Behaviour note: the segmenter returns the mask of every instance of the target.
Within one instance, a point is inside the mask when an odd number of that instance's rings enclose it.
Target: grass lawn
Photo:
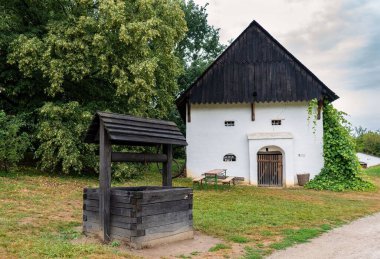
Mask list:
[[[197,230],[223,239],[224,243],[210,249],[210,253],[222,253],[227,257],[233,252],[231,247],[238,244],[244,249],[243,258],[259,258],[277,249],[282,249],[297,243],[304,242],[334,227],[357,218],[380,210],[380,191],[335,193],[326,191],[316,191],[299,188],[285,189],[260,188],[248,186],[239,186],[215,190],[194,190],[194,225]],[[96,244],[85,244],[74,241],[81,236],[82,206],[82,188],[88,186],[97,186],[97,179],[65,177],[50,177],[35,170],[26,168],[11,172],[0,172],[0,258],[86,257],[97,258],[132,258],[128,254],[117,248],[117,244],[104,245]],[[145,174],[143,178],[124,183],[115,183],[115,185],[160,185],[160,177],[157,172]],[[364,176],[380,187],[380,167],[366,169]],[[175,186],[191,186],[190,179],[175,179]]]

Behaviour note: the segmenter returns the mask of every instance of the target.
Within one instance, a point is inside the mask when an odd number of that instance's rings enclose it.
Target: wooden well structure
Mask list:
[[[97,112],[94,117],[85,137],[85,142],[99,144],[99,157],[100,161],[99,180],[99,188],[85,188],[83,196],[84,200],[83,211],[83,230],[85,234],[98,234],[105,242],[115,239],[121,240],[136,248],[141,248],[172,241],[187,239],[193,237],[192,220],[192,188],[173,187],[171,170],[173,150],[173,145],[183,146],[187,145],[185,138],[173,122],[154,119],[150,119],[105,112]],[[163,163],[162,178],[162,186],[116,187],[111,188],[111,162],[156,162]],[[163,153],[157,154],[113,152],[112,145],[135,146],[162,146]]]

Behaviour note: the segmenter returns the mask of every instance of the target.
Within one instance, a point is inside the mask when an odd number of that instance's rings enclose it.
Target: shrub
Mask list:
[[[335,191],[352,190],[364,190],[373,188],[372,184],[361,179],[358,175],[360,171],[360,167],[358,159],[356,155],[354,140],[350,134],[350,124],[345,118],[345,113],[337,110],[331,104],[326,102],[324,107],[323,120],[323,128],[324,132],[323,139],[323,145],[324,167],[319,174],[304,187],[320,190],[331,190]],[[310,104],[315,105],[315,101]],[[309,107],[309,115],[311,109]]]
[[[27,133],[21,131],[21,129],[25,124],[20,116],[14,116],[6,115],[4,111],[0,111],[0,164],[6,171],[11,166],[13,166],[22,159],[26,151],[30,145],[29,137]]]
[[[52,171],[57,170],[66,173],[79,173],[86,167],[97,171],[97,159],[95,153],[96,146],[91,144],[87,144],[83,142],[83,137],[92,118],[91,113],[81,108],[77,102],[68,102],[70,103],[60,104],[46,103],[39,111],[39,121],[37,127],[37,139],[41,142],[35,154],[40,160],[40,169]]]
[[[136,179],[142,176],[144,171],[146,171],[147,167],[146,165],[139,163],[133,163],[135,164],[127,163],[113,163],[112,166],[112,179],[118,181]]]
[[[380,132],[369,131],[360,135],[356,138],[356,142],[358,146],[357,151],[362,152],[376,156],[380,156]]]

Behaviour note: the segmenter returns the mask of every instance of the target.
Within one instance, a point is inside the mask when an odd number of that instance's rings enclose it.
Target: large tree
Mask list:
[[[219,31],[207,23],[206,6],[197,5],[192,1],[176,0],[48,0],[0,0],[0,110],[27,119],[23,127],[27,132],[43,168],[47,170],[79,171],[95,167],[94,149],[80,141],[94,111],[103,110],[144,116],[175,119],[179,122],[174,102],[180,91],[187,87],[224,48],[219,42]]]
[[[7,16],[14,24],[9,29],[27,24],[35,24],[29,31],[23,31],[14,37],[8,47],[7,61],[11,65],[17,66],[23,77],[32,78],[37,77],[45,81],[35,87],[48,98],[79,102],[85,106],[95,101],[96,106],[133,114],[150,115],[154,109],[154,115],[160,117],[164,116],[177,91],[176,79],[181,71],[180,61],[173,51],[174,47],[183,37],[186,30],[186,24],[178,2],[174,0],[135,1],[111,0],[96,1],[92,0],[53,0],[37,1],[37,7],[35,1],[17,0],[5,5]]]
[[[182,9],[185,14],[185,17],[188,29],[186,36],[178,45],[176,49],[177,53],[181,60],[184,68],[184,73],[180,76],[178,81],[180,90],[183,91],[204,71],[211,62],[215,60],[218,55],[224,50],[226,46],[220,43],[219,29],[208,24],[207,17],[208,17],[207,10],[208,3],[204,6],[198,5],[192,0],[187,1],[182,0],[181,5]]]
[[[179,41],[183,39],[187,29],[183,11],[178,0],[104,0],[100,1],[88,0],[16,0],[12,1],[0,0],[1,15],[0,20],[0,108],[10,114],[26,114],[30,133],[35,139],[34,143],[44,168],[80,171],[84,164],[83,150],[91,150],[79,144],[84,128],[80,123],[88,125],[88,112],[103,110],[146,116],[166,117],[178,92],[177,78],[183,70],[181,62],[174,50]]]

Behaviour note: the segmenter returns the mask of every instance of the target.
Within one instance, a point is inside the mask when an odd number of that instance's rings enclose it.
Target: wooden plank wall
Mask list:
[[[126,188],[122,189],[112,188],[111,193],[110,224],[110,235],[111,239],[121,240],[136,248],[141,248],[159,239],[172,237],[185,234],[192,237],[192,227],[193,223],[192,216],[192,207],[193,203],[192,194],[192,190],[188,188],[169,188],[141,191],[131,191]],[[83,230],[85,234],[101,234],[99,215],[99,190],[96,188],[85,188],[83,196]]]
[[[282,186],[283,182],[283,174],[282,159],[282,155],[280,154],[259,154],[257,155],[258,167],[258,185],[261,186]]]
[[[326,99],[331,102],[335,100],[339,97],[332,91],[307,68],[263,28],[257,22],[253,22],[204,72],[176,101],[177,106],[183,119],[185,119],[186,104],[243,103],[249,103],[307,101],[311,100],[315,98],[319,100]]]

